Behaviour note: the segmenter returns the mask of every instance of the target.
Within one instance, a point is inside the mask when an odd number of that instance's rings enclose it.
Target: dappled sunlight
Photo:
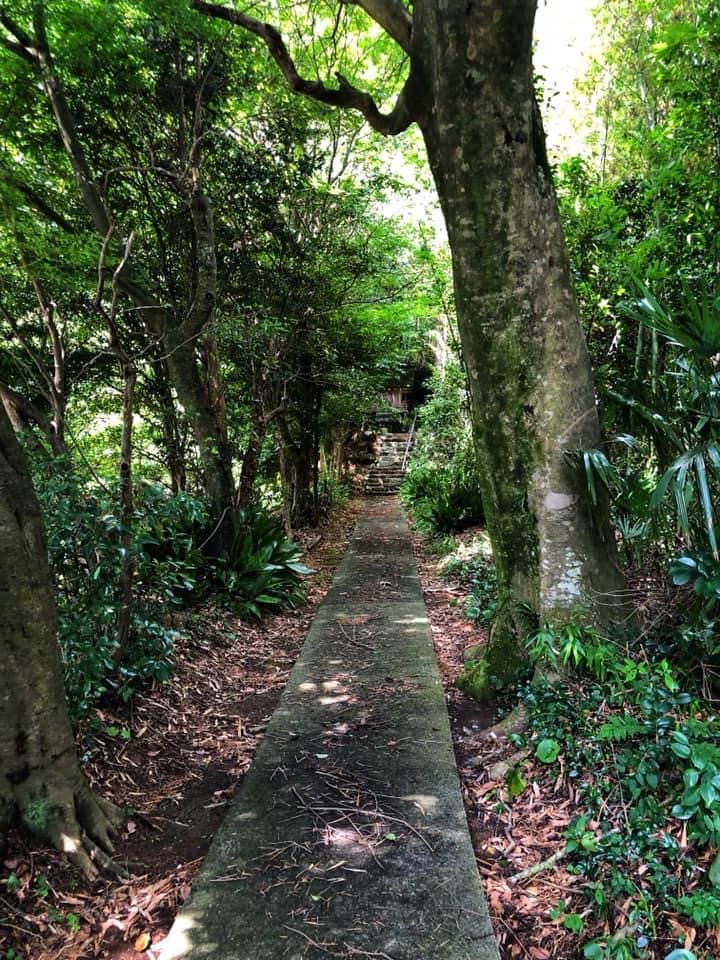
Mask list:
[[[62,851],[69,854],[72,853],[76,853],[79,849],[79,845],[76,840],[65,833],[61,833],[60,839],[61,841],[61,847]]]
[[[182,960],[195,946],[194,940],[198,939],[197,933],[203,928],[192,912],[186,910],[177,917],[167,937],[162,945],[159,960]],[[203,952],[209,953],[218,947],[215,943],[204,944]],[[196,936],[191,935],[196,931]]]
[[[402,800],[413,803],[421,812],[425,816],[432,815],[438,811],[439,799],[436,795],[420,794],[408,794],[401,797]]]
[[[249,822],[253,821],[257,819],[257,814],[253,811],[245,811],[238,815],[236,819],[245,822]]]
[[[347,694],[334,697],[326,696],[318,698],[318,703],[324,706],[330,706],[338,703],[351,702],[354,698]]]
[[[357,831],[349,827],[346,828],[329,825],[321,831],[320,836],[321,842],[326,846],[342,847],[346,852],[355,849],[359,852],[364,852],[367,845],[367,841],[360,842]]]

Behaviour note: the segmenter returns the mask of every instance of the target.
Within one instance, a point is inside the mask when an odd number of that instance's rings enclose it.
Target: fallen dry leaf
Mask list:
[[[134,940],[134,950],[137,952],[145,952],[149,946],[152,938],[148,932],[143,932]]]

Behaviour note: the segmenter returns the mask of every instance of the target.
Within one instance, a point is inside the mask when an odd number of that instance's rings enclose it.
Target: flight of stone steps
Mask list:
[[[387,433],[380,436],[376,443],[376,461],[364,479],[363,486],[363,492],[367,495],[389,495],[396,494],[400,488],[405,470],[408,448],[409,433]]]

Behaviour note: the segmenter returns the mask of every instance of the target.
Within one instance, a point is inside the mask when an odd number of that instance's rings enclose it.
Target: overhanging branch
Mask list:
[[[232,8],[198,0],[191,0],[193,8],[204,14],[227,21],[243,28],[261,38],[284,76],[291,90],[332,106],[359,111],[372,128],[385,135],[396,135],[408,128],[414,119],[408,105],[408,82],[404,86],[392,111],[386,115],[380,112],[372,96],[352,85],[346,78],[337,73],[338,88],[328,87],[324,82],[305,79],[301,77],[279,31],[271,25]]]

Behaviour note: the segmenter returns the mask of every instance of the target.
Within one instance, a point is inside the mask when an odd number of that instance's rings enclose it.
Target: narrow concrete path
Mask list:
[[[329,957],[402,960],[499,960],[476,868],[457,777],[447,713],[407,525],[396,498],[369,499],[330,590],[315,619],[257,755],[195,881],[189,898],[165,943],[161,960],[318,960]]]

